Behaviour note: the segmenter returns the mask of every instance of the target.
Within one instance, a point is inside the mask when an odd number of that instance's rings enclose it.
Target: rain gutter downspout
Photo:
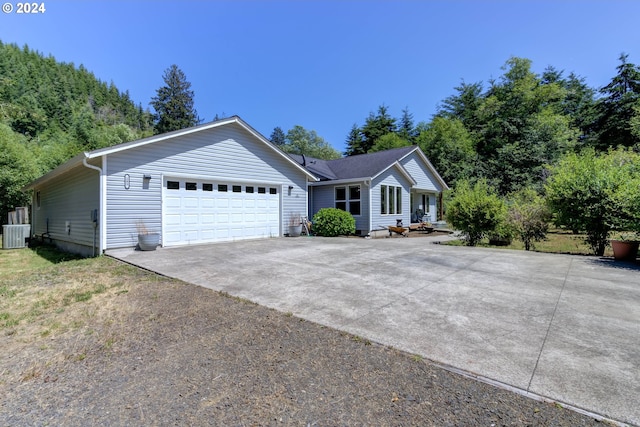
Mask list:
[[[368,179],[364,181],[365,186],[369,187],[368,188],[369,197],[369,220],[368,222],[369,226],[369,230],[367,234],[369,236],[371,236],[373,215],[372,209],[373,205],[372,194],[371,179]]]
[[[94,220],[94,227],[93,256],[96,257],[96,235],[98,227],[100,228],[100,253],[102,252],[103,232],[102,233],[103,228],[102,226],[103,220],[102,216],[103,208],[103,169],[97,166],[92,165],[87,162],[87,157],[85,152],[85,156],[82,161],[83,165],[88,168],[95,170],[99,172],[99,181],[100,185],[99,194],[100,199],[99,203],[100,207],[97,216]],[[102,158],[104,163],[104,156],[103,158]]]

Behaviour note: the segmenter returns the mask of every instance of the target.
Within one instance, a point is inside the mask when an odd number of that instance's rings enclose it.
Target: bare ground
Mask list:
[[[104,258],[57,265],[56,275],[42,273],[32,278],[32,283],[21,285],[19,280],[5,280],[4,289],[15,294],[17,286],[30,286],[42,293],[63,284],[74,268],[86,269],[86,280],[81,287],[97,290],[91,297],[55,298],[43,313],[0,329],[0,425],[15,426],[66,425],[70,426],[111,425],[328,426],[462,426],[473,425],[496,426],[584,426],[601,424],[596,420],[553,404],[544,403],[443,370],[418,357],[282,313],[203,288],[167,279]],[[85,295],[78,290],[64,295]]]

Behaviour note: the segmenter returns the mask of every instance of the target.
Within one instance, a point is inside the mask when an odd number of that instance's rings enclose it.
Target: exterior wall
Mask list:
[[[99,185],[100,179],[99,172],[81,165],[58,178],[45,183],[34,189],[34,194],[32,218],[32,234],[38,236],[47,232],[47,218],[49,225],[49,236],[57,246],[67,251],[89,256],[94,255],[94,233],[95,231],[96,247],[95,254],[99,254],[99,228],[95,228],[91,214],[94,209],[99,209]],[[40,208],[37,204],[36,195],[39,191]]]
[[[364,182],[360,181],[345,183],[337,183],[328,181],[326,184],[313,186],[311,191],[310,212],[310,219],[322,208],[335,207],[335,187],[347,187],[351,185],[360,185],[360,194],[361,214],[358,216],[354,216],[356,223],[356,230],[362,231],[362,234],[367,234],[369,230],[369,187]]]
[[[143,221],[149,231],[162,232],[162,176],[206,178],[213,180],[276,184],[281,192],[281,227],[287,227],[289,215],[293,213],[307,215],[307,176],[272,149],[235,123],[219,127],[111,154],[107,158],[107,204],[106,209],[107,231],[107,248],[130,247],[137,244],[136,222]],[[129,189],[125,188],[124,181],[129,174]],[[143,180],[144,174],[151,175],[151,180]]]
[[[415,188],[422,190],[429,190],[433,192],[438,193],[442,191],[442,187],[438,182],[435,177],[428,169],[426,165],[415,151],[408,156],[401,160],[401,164],[416,182]]]
[[[405,228],[410,224],[411,220],[410,193],[411,185],[403,174],[395,167],[387,170],[384,174],[377,177],[372,183],[372,200],[371,207],[372,211],[371,218],[371,231],[380,230],[390,226],[396,225],[396,220],[401,219]],[[381,185],[395,186],[399,186],[403,188],[402,193],[402,214],[381,214]]]

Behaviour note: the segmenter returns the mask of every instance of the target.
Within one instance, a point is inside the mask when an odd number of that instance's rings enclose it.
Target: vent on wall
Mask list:
[[[22,248],[26,247],[26,240],[30,235],[31,224],[20,224],[18,225],[3,225],[2,241],[2,245],[3,249],[9,249]]]

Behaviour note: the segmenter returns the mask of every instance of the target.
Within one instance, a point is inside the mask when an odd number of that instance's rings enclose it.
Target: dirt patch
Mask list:
[[[92,277],[87,270],[85,288],[89,291],[102,283],[104,288],[90,297],[55,307],[30,321],[1,328],[0,353],[0,425],[292,425],[296,426],[333,425],[438,425],[597,425],[596,420],[554,405],[540,402],[442,370],[415,356],[254,304],[199,287],[164,278],[103,258],[56,268],[99,269],[100,275]],[[42,273],[43,279],[24,286],[62,286],[59,273],[52,277]],[[7,281],[4,286],[8,293],[18,285]]]

